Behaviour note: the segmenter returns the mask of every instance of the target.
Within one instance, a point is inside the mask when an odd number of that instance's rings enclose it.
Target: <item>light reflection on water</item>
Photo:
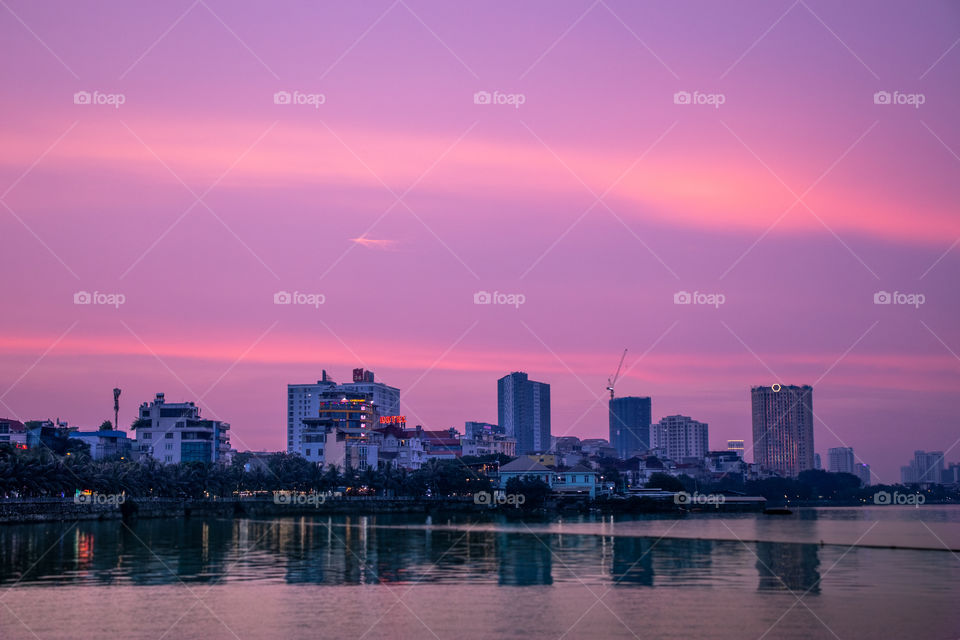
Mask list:
[[[249,581],[346,585],[390,583],[457,583],[511,585],[548,585],[565,582],[631,587],[731,586],[741,589],[821,591],[823,566],[833,566],[826,584],[835,589],[854,589],[886,580],[896,583],[917,575],[916,589],[936,591],[957,578],[960,565],[946,550],[934,551],[940,542],[922,526],[960,527],[960,510],[928,508],[921,523],[912,513],[890,509],[880,513],[887,536],[898,531],[903,544],[913,544],[923,532],[932,550],[850,547],[851,543],[872,544],[870,533],[880,528],[869,509],[807,510],[788,520],[756,515],[636,518],[587,517],[537,522],[474,520],[463,516],[433,517],[394,515],[278,518],[263,520],[195,519],[143,519],[128,526],[118,521],[83,521],[72,525],[50,524],[14,525],[0,528],[0,585],[99,584],[157,585],[183,582],[226,583]],[[847,538],[841,545],[829,538]]]
[[[202,519],[141,520],[127,527],[118,521],[0,526],[0,637],[9,640],[53,637],[179,638],[216,639],[348,637],[439,638],[563,637],[630,638],[801,638],[958,637],[960,614],[955,606],[960,560],[947,550],[895,549],[833,543],[880,520],[886,538],[914,546],[927,525],[946,540],[960,520],[959,509],[927,507],[924,512],[823,509],[802,511],[791,518],[766,518],[760,515],[564,519],[532,522],[480,520],[457,516],[406,516],[296,517],[261,520]]]

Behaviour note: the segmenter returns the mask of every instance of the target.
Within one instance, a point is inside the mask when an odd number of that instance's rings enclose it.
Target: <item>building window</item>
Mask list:
[[[165,462],[172,462],[172,456],[168,455],[166,456],[165,457]]]
[[[311,454],[311,450],[309,449],[305,449],[305,456],[309,457]]]
[[[168,439],[173,439],[174,435],[172,432],[168,432],[166,433],[165,434],[165,438]]]
[[[166,450],[172,450],[173,446],[172,443],[167,443],[165,446]]]
[[[150,432],[143,432],[143,439],[152,439],[152,433]]]

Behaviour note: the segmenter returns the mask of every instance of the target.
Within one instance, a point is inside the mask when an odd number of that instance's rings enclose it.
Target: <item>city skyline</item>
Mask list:
[[[308,6],[286,16],[225,4],[101,8],[12,2],[0,13],[12,63],[0,69],[12,97],[1,105],[6,143],[0,157],[0,205],[6,311],[0,322],[0,415],[12,418],[63,417],[88,426],[113,418],[108,389],[122,387],[121,428],[133,420],[134,398],[149,399],[158,391],[202,405],[206,416],[230,421],[238,448],[282,448],[283,421],[275,403],[287,383],[363,365],[407,392],[401,410],[425,426],[498,419],[486,389],[490,379],[520,367],[552,385],[552,434],[608,438],[605,382],[628,347],[617,394],[655,397],[657,417],[682,414],[708,422],[713,440],[750,439],[751,416],[745,389],[758,385],[810,383],[818,390],[813,436],[819,451],[850,445],[881,481],[896,482],[907,451],[958,451],[955,406],[960,371],[958,311],[960,164],[957,10],[950,4],[932,4],[922,13],[897,3],[745,3],[740,11],[710,3],[676,7],[623,3],[531,3],[510,10],[509,21],[475,8],[458,13],[437,2],[383,3],[346,7]]]

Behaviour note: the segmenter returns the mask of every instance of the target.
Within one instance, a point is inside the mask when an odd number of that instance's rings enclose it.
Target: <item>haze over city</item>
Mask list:
[[[210,2],[151,5],[9,2],[0,12],[7,62],[0,65],[4,143],[0,158],[5,311],[0,321],[0,414],[25,420],[57,417],[91,428],[112,417],[110,388],[123,387],[119,426],[128,427],[140,403],[163,391],[172,401],[196,401],[207,415],[229,421],[237,449],[284,449],[286,384],[317,380],[323,368],[340,382],[361,365],[402,391],[402,409],[411,421],[434,430],[497,418],[496,379],[518,369],[552,385],[552,434],[607,437],[606,381],[629,348],[617,393],[653,397],[653,418],[680,413],[709,423],[712,449],[750,435],[751,385],[813,384],[816,451],[851,445],[881,481],[893,482],[914,449],[940,450],[956,461],[960,334],[955,281],[960,262],[958,85],[960,10],[952,3],[900,4],[805,2],[665,5],[609,2],[499,4],[398,2],[303,6],[286,15],[268,5]],[[123,304],[74,304],[80,292],[123,295]],[[322,296],[322,304],[274,304],[278,292]],[[722,304],[675,303],[682,292],[722,296]],[[513,295],[513,304],[474,304],[479,292]]]

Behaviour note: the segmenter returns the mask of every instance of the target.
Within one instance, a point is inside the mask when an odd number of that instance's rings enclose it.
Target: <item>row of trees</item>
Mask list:
[[[137,497],[226,497],[248,492],[293,491],[314,492],[341,491],[349,494],[386,496],[463,495],[490,490],[491,484],[488,477],[468,466],[471,460],[451,461],[431,460],[416,472],[389,467],[381,469],[344,470],[331,466],[321,468],[299,456],[282,453],[272,455],[262,464],[251,464],[249,472],[246,467],[252,456],[238,453],[230,467],[197,462],[163,465],[153,460],[138,462],[121,459],[93,460],[80,449],[60,455],[45,448],[22,450],[0,444],[0,497],[39,497],[72,496],[78,491],[94,491],[100,493],[123,493]],[[490,462],[482,458],[472,462]]]
[[[863,488],[858,477],[848,473],[833,473],[822,470],[809,470],[801,472],[796,478],[770,478],[745,482],[738,476],[728,477],[719,482],[703,483],[689,476],[683,475],[676,477],[661,473],[653,473],[647,486],[666,490],[708,493],[718,493],[724,491],[733,491],[765,497],[769,502],[800,501],[872,502],[876,493],[883,492],[915,493],[921,490],[918,486],[909,487],[902,485],[871,485]],[[960,501],[960,491],[940,485],[935,485],[922,491],[928,500],[943,501]]]

